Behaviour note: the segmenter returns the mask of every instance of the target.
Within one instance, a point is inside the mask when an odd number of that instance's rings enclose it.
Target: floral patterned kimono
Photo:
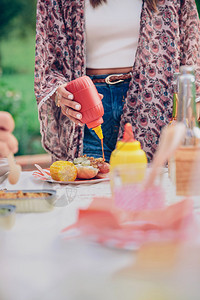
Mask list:
[[[130,121],[136,139],[139,140],[149,160],[151,160],[159,142],[160,131],[170,120],[172,115],[173,81],[174,73],[179,71],[180,65],[194,65],[196,69],[196,80],[197,96],[200,97],[200,41],[199,20],[195,0],[158,0],[158,12],[153,12],[149,10],[145,1],[143,1],[140,22],[140,28],[137,52],[133,64],[133,74],[124,106],[118,139],[122,136],[124,124]],[[66,83],[78,77],[85,75],[86,69],[86,44],[84,12],[84,0],[38,0],[37,11],[35,76],[35,91],[38,107],[43,147],[51,154],[53,160],[70,160],[82,154],[84,128],[76,125],[67,118],[55,104],[51,97],[59,85]]]

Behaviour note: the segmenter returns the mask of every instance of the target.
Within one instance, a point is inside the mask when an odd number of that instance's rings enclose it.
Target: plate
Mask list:
[[[101,182],[109,181],[110,180],[109,177],[101,178],[96,178],[85,180],[87,179],[77,179],[74,181],[58,181],[51,179],[46,179],[44,175],[39,171],[35,171],[31,174],[35,177],[34,178],[51,183],[57,183],[66,185],[67,184],[72,184],[76,185],[81,184],[93,184]],[[50,176],[50,172],[49,169],[43,169],[46,173],[49,177]]]

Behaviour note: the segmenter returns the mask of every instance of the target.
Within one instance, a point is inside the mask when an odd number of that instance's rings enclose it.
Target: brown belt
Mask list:
[[[131,79],[132,75],[132,73],[130,72],[126,74],[113,74],[109,75],[105,78],[95,78],[91,80],[95,83],[99,83],[116,84],[122,82],[125,80]]]

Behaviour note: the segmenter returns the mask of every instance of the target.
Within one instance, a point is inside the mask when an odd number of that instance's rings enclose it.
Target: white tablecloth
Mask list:
[[[44,213],[37,213],[17,214],[15,226],[9,231],[0,231],[0,300],[115,300],[130,300],[134,299],[141,300],[167,299],[186,300],[190,299],[195,300],[200,300],[199,286],[200,270],[198,262],[193,261],[193,267],[188,263],[170,278],[170,285],[162,287],[163,282],[153,281],[153,286],[150,277],[142,282],[137,279],[119,279],[116,275],[120,270],[134,262],[135,256],[133,252],[108,248],[79,239],[64,241],[60,233],[63,228],[75,222],[78,208],[86,208],[90,203],[93,196],[110,196],[110,186],[108,181],[96,184],[75,186],[69,185],[63,186],[51,184],[34,179],[31,172],[23,172],[17,185],[11,186],[7,181],[5,185],[0,184],[0,188],[15,189],[57,189],[61,196],[63,192],[74,197],[72,202],[68,203],[60,201],[60,207],[55,207],[53,211]],[[169,187],[166,174],[164,180],[166,193],[168,199],[172,198],[172,191]],[[172,287],[169,294],[168,286]],[[175,290],[176,295],[172,294]]]
[[[14,187],[7,182],[4,186],[0,185],[0,188],[5,187],[8,189],[46,189],[58,188],[60,193],[67,188],[75,196],[72,202],[63,206],[54,208],[53,212],[37,213],[17,214],[15,226],[9,231],[0,231],[0,300],[47,300],[55,299],[80,300],[112,299],[110,286],[109,282],[115,272],[131,262],[133,258],[133,253],[123,250],[116,250],[93,244],[79,239],[71,241],[64,241],[61,239],[60,232],[63,228],[75,222],[78,208],[88,206],[93,196],[98,195],[110,196],[110,190],[109,181],[91,185],[65,186],[54,185],[34,179],[31,172],[23,172],[19,181]]]

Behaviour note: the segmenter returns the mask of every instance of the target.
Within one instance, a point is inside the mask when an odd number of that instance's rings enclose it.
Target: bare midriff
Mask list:
[[[102,69],[95,69],[87,68],[86,70],[86,74],[89,75],[96,75],[113,74],[118,74],[127,73],[132,71],[132,67],[126,67],[122,68],[110,68],[106,69],[108,68]]]

